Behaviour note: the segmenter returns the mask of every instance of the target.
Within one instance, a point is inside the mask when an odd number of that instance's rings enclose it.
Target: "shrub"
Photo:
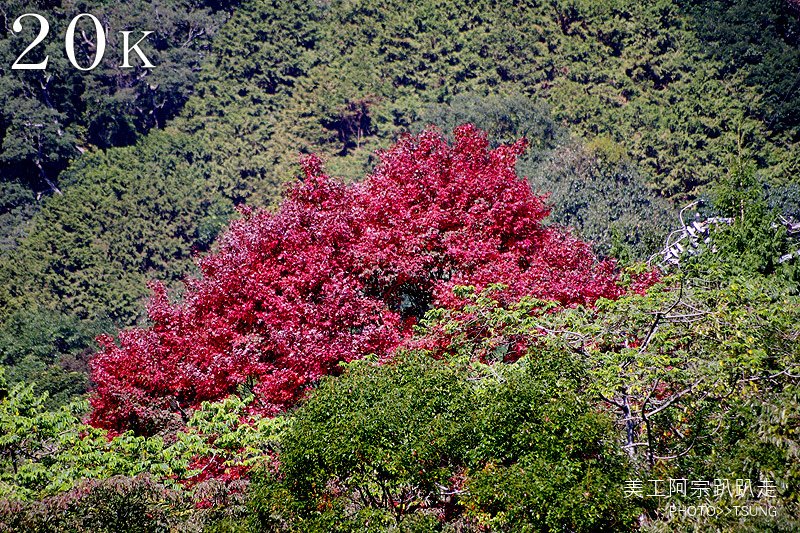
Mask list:
[[[178,521],[178,511],[189,508],[188,503],[179,493],[169,490],[145,476],[132,478],[120,476],[100,481],[96,480],[86,482],[64,494],[29,503],[14,502],[6,500],[0,502],[0,531],[34,531],[43,533],[68,531],[101,533],[134,532],[170,532]]]
[[[434,531],[447,527],[486,528],[499,531],[546,530],[592,531],[630,528],[640,511],[639,501],[622,497],[622,486],[629,467],[625,453],[618,447],[611,417],[596,410],[581,389],[585,375],[579,363],[565,354],[535,354],[514,364],[490,367],[432,358],[428,352],[405,353],[392,364],[351,363],[343,376],[326,379],[298,409],[282,443],[280,473],[263,477],[253,493],[252,510],[259,529],[283,529],[309,531],[384,531],[388,529]]]

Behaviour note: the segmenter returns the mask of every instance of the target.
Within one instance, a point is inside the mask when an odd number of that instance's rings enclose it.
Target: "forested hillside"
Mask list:
[[[321,530],[408,529],[583,530],[673,527],[653,499],[624,497],[623,480],[650,475],[769,479],[779,487],[772,524],[792,530],[797,511],[797,259],[777,261],[798,248],[793,228],[800,218],[800,17],[790,1],[558,0],[519,2],[176,0],[12,2],[0,6],[0,354],[7,384],[0,414],[0,494],[21,502],[0,504],[0,521],[36,528],[66,504],[64,528],[103,529],[108,523],[81,523],[86,507],[112,493],[108,515],[134,501],[159,525],[232,528],[239,517],[256,529]],[[60,41],[71,17],[84,11],[97,15],[109,32],[109,60],[90,74],[70,67]],[[681,227],[678,210],[701,199],[688,214],[728,220],[703,235],[695,254],[663,272],[658,254],[670,232]],[[14,33],[11,22],[24,11],[48,14],[53,37],[35,53],[50,55],[48,71],[9,70],[36,28]],[[156,68],[119,69],[118,30],[156,30],[146,46]],[[385,416],[393,400],[421,412],[407,439],[392,441],[403,420]],[[550,486],[544,480],[553,463],[567,476]],[[77,54],[90,57],[95,45],[85,31]],[[339,409],[349,427],[331,425],[324,416]],[[371,469],[358,471],[349,454],[370,458]],[[490,489],[500,482],[505,500]],[[358,433],[352,449],[342,441]]]

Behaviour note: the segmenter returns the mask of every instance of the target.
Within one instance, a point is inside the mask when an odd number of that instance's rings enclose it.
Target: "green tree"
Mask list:
[[[613,255],[623,260],[643,260],[662,247],[666,235],[676,219],[674,210],[671,203],[655,194],[644,185],[644,179],[635,164],[627,158],[622,147],[606,138],[598,138],[587,144],[574,139],[564,143],[549,154],[541,164],[535,166],[523,161],[518,168],[520,172],[526,174],[535,190],[550,193],[549,202],[552,206],[550,219],[554,223],[574,228],[580,237],[589,241],[601,255]]]
[[[58,191],[58,173],[89,144],[101,147],[132,144],[138,135],[154,127],[163,127],[166,120],[176,115],[193,91],[198,78],[198,71],[212,37],[226,16],[215,2],[188,0],[168,0],[156,10],[149,2],[138,0],[121,4],[101,2],[80,3],[56,1],[18,2],[14,0],[3,7],[0,29],[0,68],[4,73],[0,87],[0,132],[2,139],[2,176],[24,180],[35,191]],[[89,74],[84,75],[68,62],[63,50],[66,27],[79,13],[90,13],[99,19],[105,30],[106,54],[100,65]],[[47,70],[12,70],[11,66],[25,47],[39,33],[37,23],[31,18],[23,19],[23,33],[15,34],[11,29],[13,21],[22,13],[40,13],[50,23],[50,32],[45,41],[26,56],[26,61],[35,63],[48,57]],[[135,56],[130,69],[122,69],[121,30],[133,31],[132,38],[140,31],[154,31],[142,46],[151,62],[159,67],[146,70]],[[90,64],[97,46],[94,26],[86,18],[78,24],[75,51],[78,64]]]
[[[8,318],[0,332],[0,363],[6,367],[6,377],[9,384],[14,385],[20,382],[34,383],[36,393],[48,392],[47,407],[53,408],[65,405],[88,390],[88,359],[93,352],[91,348],[97,335],[105,331],[110,326],[82,321],[73,316],[39,309],[23,309],[14,313]]]
[[[488,526],[494,530],[563,529],[586,531],[613,526],[621,530],[632,525],[638,503],[624,500],[620,490],[628,459],[616,445],[611,419],[593,409],[591,399],[581,393],[583,373],[576,359],[556,358],[534,353],[512,365],[469,365],[466,360],[433,360],[428,352],[402,354],[396,362],[380,365],[365,362],[351,363],[341,377],[326,378],[294,415],[280,445],[280,470],[277,476],[267,475],[255,489],[252,505],[259,526],[294,530],[381,531],[395,527],[405,530],[439,530],[447,525]]]
[[[7,310],[35,305],[75,315],[82,319],[107,320],[120,324],[131,324],[143,312],[143,300],[148,294],[146,282],[154,277],[175,283],[192,270],[191,254],[205,249],[233,211],[231,203],[223,196],[205,164],[209,157],[204,147],[185,135],[169,131],[150,136],[135,146],[94,153],[82,159],[62,177],[69,186],[62,196],[54,197],[47,202],[30,235],[14,253],[14,260],[7,263],[12,281],[5,305]]]

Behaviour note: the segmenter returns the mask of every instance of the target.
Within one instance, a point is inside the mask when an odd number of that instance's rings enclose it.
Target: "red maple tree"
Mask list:
[[[188,280],[182,302],[170,304],[164,287],[156,283],[149,311],[151,327],[121,331],[116,342],[110,336],[99,338],[102,348],[91,364],[95,384],[90,422],[115,431],[130,429],[146,434],[156,431],[187,408],[226,396],[245,383],[251,385],[259,413],[272,414],[292,404],[318,377],[335,372],[338,363],[373,354],[384,360],[410,334],[411,326],[430,306],[459,306],[452,286],[506,284],[503,298],[516,299],[526,294],[568,305],[591,304],[600,297],[615,298],[622,294],[612,262],[597,260],[589,246],[564,230],[542,225],[549,208],[515,172],[516,158],[525,150],[525,140],[490,150],[485,134],[468,124],[456,130],[452,147],[436,129],[403,138],[381,156],[381,163],[364,182],[346,185],[325,175],[317,157],[304,160],[304,178],[291,188],[278,212],[245,210],[220,239],[219,250],[200,259],[201,277]]]

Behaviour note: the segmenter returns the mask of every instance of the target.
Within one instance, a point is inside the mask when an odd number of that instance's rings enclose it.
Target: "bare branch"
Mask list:
[[[679,392],[674,395],[667,401],[648,413],[647,414],[648,417],[651,417],[674,404],[674,403],[687,394],[693,391],[699,384],[703,382],[705,378],[701,378],[685,389]]]

